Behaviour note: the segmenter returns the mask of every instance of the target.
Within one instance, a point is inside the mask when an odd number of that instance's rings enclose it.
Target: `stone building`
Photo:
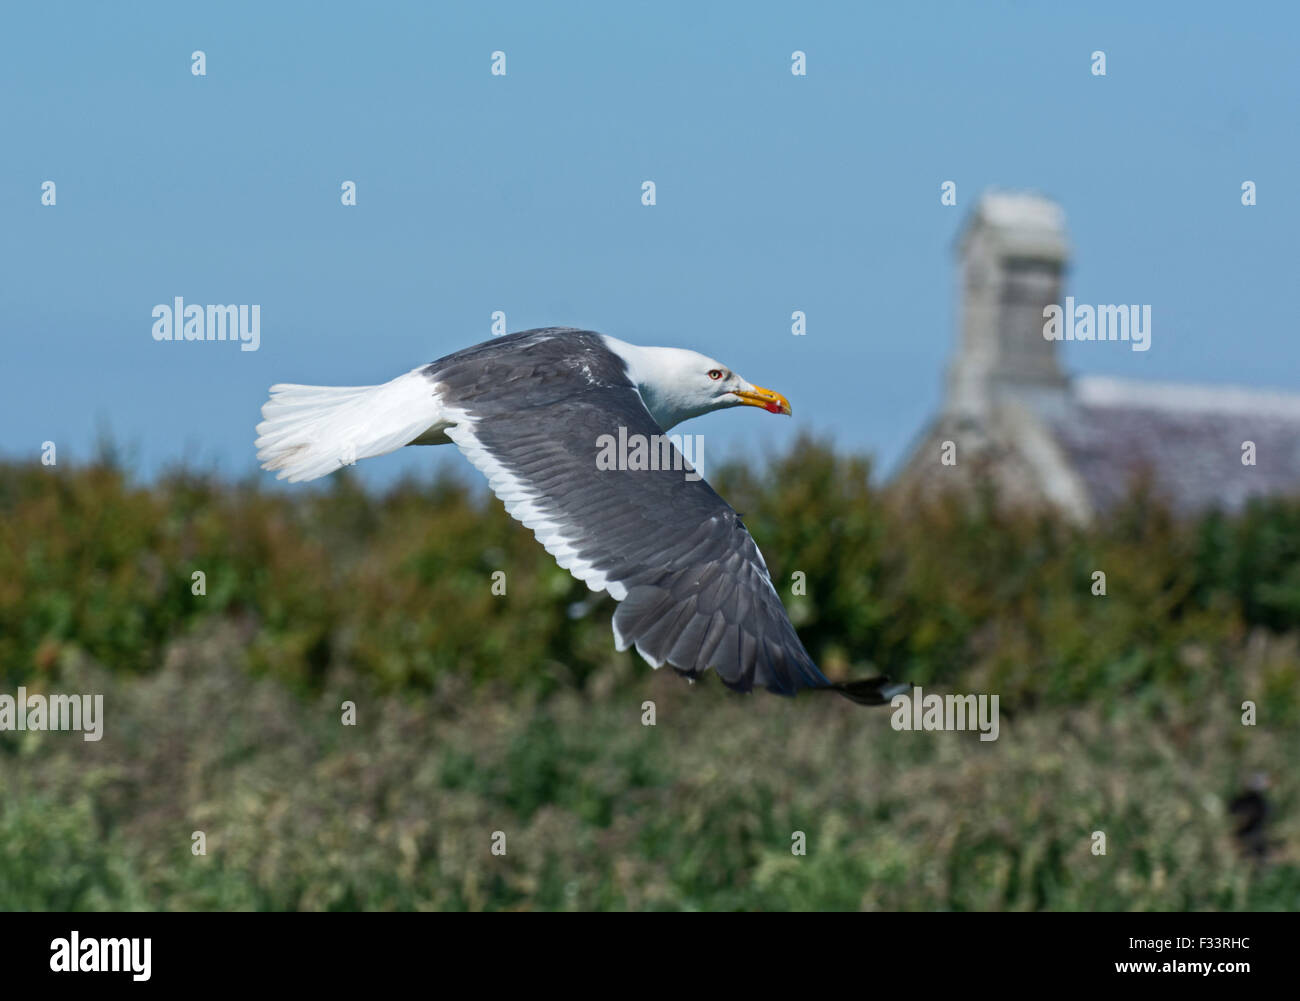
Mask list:
[[[1300,395],[1235,387],[1211,387],[1065,375],[1060,365],[1059,342],[1044,336],[1048,306],[1065,304],[1069,249],[1061,206],[1034,193],[985,193],[958,239],[958,338],[941,411],[921,433],[895,478],[895,488],[902,492],[968,488],[983,477],[992,481],[1002,498],[1012,503],[1051,504],[1083,522],[1119,502],[1137,478],[1181,512],[1217,507],[1234,511],[1253,495],[1300,492]]]

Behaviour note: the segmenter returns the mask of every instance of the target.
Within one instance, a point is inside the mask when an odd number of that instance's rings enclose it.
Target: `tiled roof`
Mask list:
[[[1300,493],[1300,396],[1231,387],[1206,387],[1079,378],[1074,384],[1071,404],[1065,411],[1041,415],[1084,483],[1095,511],[1105,511],[1125,496],[1135,478],[1147,478],[1154,490],[1181,512],[1213,507],[1235,511],[1252,495]],[[1243,442],[1255,443],[1255,465],[1242,465]]]

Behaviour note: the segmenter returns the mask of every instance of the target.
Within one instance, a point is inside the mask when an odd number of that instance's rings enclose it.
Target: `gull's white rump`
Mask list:
[[[262,406],[263,421],[257,425],[256,453],[266,469],[277,471],[277,477],[294,482],[318,478],[361,459],[386,454],[406,445],[447,442],[440,419],[443,412],[431,379],[418,369],[378,386],[336,387],[279,384],[271,387],[271,398]]]

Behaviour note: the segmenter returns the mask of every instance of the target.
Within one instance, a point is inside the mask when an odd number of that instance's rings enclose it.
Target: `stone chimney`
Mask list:
[[[1068,382],[1059,365],[1058,343],[1043,338],[1044,306],[1062,303],[1062,277],[1069,261],[1063,209],[1054,202],[1036,194],[1024,192],[986,192],[959,237],[959,345],[949,372],[945,415],[963,422],[985,420],[996,402],[1033,399],[1039,407],[1065,406]]]

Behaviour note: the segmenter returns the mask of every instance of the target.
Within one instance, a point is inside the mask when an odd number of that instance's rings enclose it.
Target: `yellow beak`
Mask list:
[[[788,415],[792,415],[792,409],[787,399],[781,394],[772,390],[757,386],[753,386],[751,391],[739,391],[735,393],[741,400],[744,405],[760,407],[771,413]]]

